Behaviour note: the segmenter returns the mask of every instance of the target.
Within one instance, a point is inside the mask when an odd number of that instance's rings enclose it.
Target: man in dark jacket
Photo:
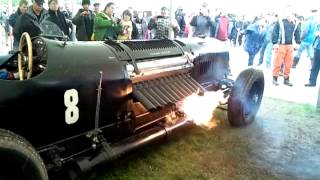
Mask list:
[[[283,19],[278,20],[278,21],[275,25],[272,35],[272,43],[274,44],[275,54],[274,60],[273,79],[273,84],[277,86],[279,85],[277,81],[282,64],[284,64],[284,84],[288,86],[293,86],[289,79],[290,70],[293,63],[294,42],[295,43],[300,44],[300,27],[296,25],[292,14],[286,14]]]
[[[132,30],[131,39],[139,39],[139,32],[136,24],[131,18],[132,26]]]
[[[87,41],[91,40],[91,36],[92,36],[94,30],[94,26],[95,16],[93,11],[89,10],[90,2],[90,0],[83,0],[82,3],[83,8],[79,9],[79,10],[75,16],[72,20],[73,23],[77,26],[76,29],[76,36],[79,42],[80,41]]]
[[[47,10],[43,8],[43,6],[44,0],[33,0],[33,4],[29,7],[26,13],[18,17],[15,27],[16,34],[15,39],[18,42],[20,42],[20,38],[23,32],[28,32],[31,37],[39,36],[42,32],[41,24],[47,19],[49,15]]]
[[[9,19],[9,23],[13,30],[12,34],[13,34],[14,39],[13,46],[14,49],[17,49],[19,44],[18,45],[18,41],[15,39],[16,33],[15,27],[17,19],[21,16],[21,15],[26,13],[28,8],[28,1],[26,0],[20,0],[19,5],[19,6],[16,12],[10,15]]]
[[[206,37],[210,36],[210,28],[212,25],[212,21],[210,17],[209,16],[209,10],[206,8],[201,8],[199,14],[193,17],[191,20],[190,24],[193,28],[193,32],[192,36],[195,37]]]
[[[49,16],[47,20],[51,22],[52,22],[58,26],[60,30],[64,33],[64,35],[69,37],[70,39],[70,34],[68,25],[66,21],[66,19],[64,15],[58,8],[58,0],[49,0],[48,2],[49,8],[48,13],[49,11]]]

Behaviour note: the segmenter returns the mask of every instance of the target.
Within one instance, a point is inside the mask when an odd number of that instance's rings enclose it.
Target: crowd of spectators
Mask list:
[[[116,12],[117,3],[109,2],[103,7],[98,3],[91,4],[90,0],[82,0],[82,7],[74,14],[67,5],[61,6],[57,0],[48,0],[48,11],[44,7],[45,0],[33,0],[30,6],[27,0],[20,0],[19,6],[13,14],[9,15],[5,12],[1,12],[0,22],[5,32],[5,45],[9,46],[8,39],[12,34],[14,38],[13,45],[13,49],[17,49],[20,37],[23,32],[27,32],[33,37],[41,35],[59,37],[72,41],[87,41],[118,40],[146,39],[177,38],[199,37],[202,38],[210,37],[215,38],[232,46],[243,46],[244,51],[248,53],[248,66],[265,64],[266,68],[272,68],[273,84],[279,86],[278,77],[283,76],[285,85],[292,86],[293,84],[289,81],[291,68],[296,68],[300,59],[302,52],[306,49],[310,60],[310,66],[311,70],[309,82],[305,85],[308,87],[316,85],[320,62],[320,48],[319,31],[317,11],[313,10],[310,14],[304,16],[295,14],[288,9],[278,14],[272,13],[257,16],[252,19],[227,13],[218,9],[211,12],[208,3],[202,3],[197,12],[188,15],[184,12],[183,8],[179,7],[174,11],[174,15],[171,18],[167,7],[162,7],[159,13],[152,13],[152,11],[145,11],[139,12],[130,7],[121,12]],[[254,62],[258,53],[259,54],[258,63]]]

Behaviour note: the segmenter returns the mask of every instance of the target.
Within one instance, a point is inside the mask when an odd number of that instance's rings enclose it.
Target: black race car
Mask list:
[[[20,44],[19,51],[0,56],[1,68],[13,73],[18,73],[19,78],[14,80],[0,79],[0,112],[1,116],[0,127],[0,179],[4,180],[19,179],[48,179],[48,175],[62,170],[70,173],[89,170],[96,165],[113,159],[124,153],[146,144],[166,138],[169,134],[184,128],[190,127],[194,124],[192,119],[188,119],[184,112],[177,108],[177,103],[194,93],[201,94],[211,91],[222,90],[228,99],[228,117],[231,125],[242,126],[251,123],[254,119],[262,99],[264,87],[264,77],[261,71],[253,69],[249,69],[242,71],[235,81],[229,79],[229,55],[228,51],[217,46],[218,41],[213,39],[156,40],[140,41],[69,42],[38,37],[31,40],[28,35],[24,33]]]

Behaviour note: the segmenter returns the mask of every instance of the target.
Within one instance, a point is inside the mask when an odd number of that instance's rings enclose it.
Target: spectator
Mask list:
[[[185,17],[185,13],[184,13],[182,8],[180,7],[176,10],[175,14],[175,18],[179,26],[180,30],[178,33],[179,38],[180,37],[183,37],[184,35],[185,27],[186,25],[184,17]]]
[[[100,11],[100,3],[94,3],[93,5],[94,9],[94,13],[97,15]]]
[[[243,37],[245,34],[247,28],[250,23],[246,20],[245,19],[243,15],[242,17],[239,21],[237,26],[239,27],[238,44],[240,46],[242,46],[243,41]]]
[[[309,82],[306,84],[304,85],[307,87],[315,87],[317,82],[317,78],[319,73],[320,67],[320,29],[319,24],[318,25],[318,27],[316,27],[315,38],[316,38],[313,44],[314,50],[314,58],[311,70],[309,77]],[[320,17],[317,17],[317,19],[318,23],[320,22],[318,18],[320,18]]]
[[[216,21],[215,29],[215,33],[214,37],[221,41],[227,41],[228,39],[230,30],[229,29],[229,21],[225,13],[223,12],[221,12],[219,16],[216,18],[215,23]]]
[[[295,42],[299,44],[300,42],[300,27],[295,24],[294,19],[292,14],[287,13],[284,17],[284,18],[278,20],[278,21],[275,25],[272,35],[272,42],[274,46],[275,52],[274,62],[273,77],[273,84],[277,86],[279,85],[278,81],[277,81],[281,67],[282,64],[284,64],[284,84],[288,86],[293,86],[293,84],[289,81],[290,71],[293,62],[294,40],[295,38]]]
[[[72,20],[72,13],[69,9],[69,5],[67,4],[65,4],[65,7],[63,11],[61,11],[64,15],[67,20]]]
[[[95,40],[96,40],[100,41],[106,39],[114,40],[118,37],[121,26],[119,26],[118,21],[114,16],[114,8],[115,4],[113,2],[109,2],[105,7],[103,11],[97,14],[95,21],[95,25],[94,36]]]
[[[229,37],[231,45],[233,45],[235,47],[236,45],[238,33],[238,29],[236,20],[234,15],[230,15],[230,19],[231,19],[228,27],[229,29]]]
[[[63,33],[70,38],[70,34],[68,25],[66,21],[66,19],[62,12],[58,9],[58,0],[49,0],[48,3],[49,8],[48,13],[49,11],[49,16],[47,20],[52,22],[56,24]]]
[[[118,37],[119,40],[131,40],[132,36],[133,22],[131,21],[132,15],[129,10],[125,10],[123,13],[122,17],[123,17],[121,21],[120,20],[120,24],[122,27],[122,32]]]
[[[266,67],[269,68],[271,67],[272,48],[272,35],[273,29],[275,22],[275,21],[274,17],[270,16],[269,16],[265,26],[264,29],[265,32],[263,33],[265,34],[264,37],[262,46],[260,52],[259,65],[263,64],[264,56],[265,52],[266,54]]]
[[[79,10],[75,16],[72,20],[73,23],[77,26],[76,29],[76,36],[79,41],[87,41],[91,40],[92,35],[94,30],[94,26],[95,16],[93,12],[94,11],[89,10],[90,2],[90,0],[82,0],[82,7],[84,8],[79,9]]]
[[[246,30],[246,38],[244,46],[244,50],[249,53],[248,66],[252,66],[255,56],[259,51],[263,42],[263,36],[261,24],[262,20],[256,17],[253,22],[253,23],[248,26]]]
[[[210,17],[209,16],[209,10],[206,8],[201,8],[199,14],[199,15],[193,17],[190,23],[190,24],[193,28],[193,31],[192,36],[195,37],[206,37],[210,36],[210,29],[212,22]]]
[[[139,31],[137,27],[136,22],[140,20],[137,18],[139,17],[135,16],[134,15],[136,11],[135,10],[134,12],[132,7],[129,7],[128,9],[131,14],[131,18],[130,20],[132,24],[132,28],[131,39],[139,39]]]
[[[0,25],[3,26],[5,17],[4,18],[4,14],[2,13],[5,13],[0,11]]]
[[[72,21],[72,13],[69,9],[69,5],[66,3],[64,8],[63,8],[59,11],[62,12],[63,15],[65,16],[66,22],[68,26],[69,31],[70,33],[69,32],[72,41],[75,40],[74,33],[74,27]]]
[[[13,45],[13,49],[18,49],[18,46],[19,44],[15,37],[16,36],[16,32],[15,28],[16,22],[19,16],[21,16],[21,15],[26,13],[28,8],[28,1],[26,0],[20,0],[19,5],[19,6],[16,12],[10,15],[9,19],[9,23],[13,30],[12,32],[14,39]]]
[[[29,7],[26,13],[19,16],[16,23],[15,28],[16,34],[15,39],[19,44],[20,38],[23,32],[28,32],[31,37],[39,36],[42,32],[41,24],[49,17],[48,11],[45,9],[43,7],[44,0],[33,0],[33,4]]]
[[[138,39],[143,39],[142,27],[142,23],[143,13],[144,12],[141,11],[137,12],[137,16],[135,20],[136,21],[131,21],[136,24],[138,32],[137,40]]]
[[[161,10],[161,15],[156,16],[149,21],[148,25],[148,29],[151,30],[155,30],[155,35],[154,37],[155,39],[170,38],[169,33],[169,32],[171,29],[172,28],[175,33],[178,33],[179,31],[179,26],[175,19],[171,20],[174,22],[170,22],[170,19],[168,15],[168,8],[164,7],[162,7]]]
[[[315,17],[312,16],[308,17],[307,21],[303,23],[302,29],[301,40],[302,41],[300,45],[297,53],[294,59],[293,63],[292,68],[295,68],[297,65],[300,59],[301,55],[304,50],[308,50],[307,51],[308,56],[310,59],[312,65],[313,56],[313,53],[312,44],[315,38],[316,24],[315,26],[314,18]]]
[[[151,14],[151,12],[149,16],[147,11],[144,11],[143,14],[141,21],[141,28],[143,39],[151,39],[151,35],[149,30],[148,29],[148,23],[150,20]]]
[[[2,23],[1,23],[4,29],[5,35],[4,34],[5,40],[5,45],[8,46],[9,46],[9,40],[10,32],[9,19],[6,11],[5,10],[2,14]]]

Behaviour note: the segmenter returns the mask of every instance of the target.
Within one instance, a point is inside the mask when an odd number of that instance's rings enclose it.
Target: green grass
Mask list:
[[[274,169],[252,160],[255,155],[255,146],[253,146],[252,137],[259,134],[261,124],[255,122],[250,126],[243,128],[236,128],[230,127],[226,117],[226,111],[217,110],[214,114],[218,126],[210,130],[200,127],[196,127],[191,129],[186,132],[180,133],[169,140],[161,143],[151,145],[130,153],[106,165],[101,166],[85,176],[84,179],[94,180],[117,179],[163,179],[167,180],[192,179],[292,179],[291,175],[287,173],[282,173]],[[296,104],[275,100],[276,99],[265,98],[263,102],[262,107],[258,115],[262,117],[262,122],[266,121],[263,118],[278,119],[285,121],[293,116],[297,119],[305,118],[320,119],[320,114],[315,112],[315,107],[304,104]],[[283,118],[279,117],[281,114]]]

